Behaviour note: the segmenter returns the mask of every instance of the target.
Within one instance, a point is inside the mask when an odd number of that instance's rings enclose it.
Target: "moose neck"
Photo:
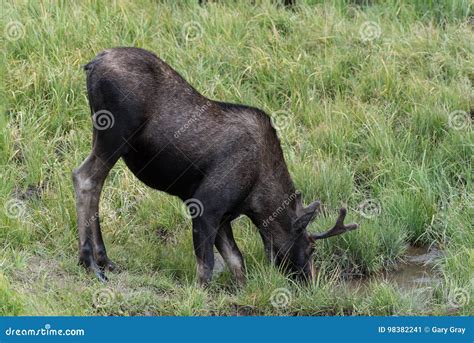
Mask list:
[[[299,201],[299,193],[295,190],[289,191],[285,193],[277,195],[270,194],[266,197],[262,197],[260,201],[259,211],[252,216],[252,220],[258,229],[263,242],[266,256],[271,261],[276,262],[277,252],[284,252],[289,242],[289,235],[291,237],[292,223],[296,216],[294,208],[296,201]]]
[[[269,169],[274,171],[269,173],[259,187],[255,199],[255,204],[253,214],[251,217],[254,223],[258,228],[264,240],[273,240],[282,233],[291,231],[291,222],[296,216],[295,210],[297,201],[300,201],[300,194],[295,188],[285,164],[279,166],[279,168]]]
[[[263,127],[263,135],[259,136],[262,147],[262,151],[266,152],[262,155],[260,179],[254,190],[251,202],[249,216],[258,228],[266,249],[275,244],[282,244],[287,238],[292,229],[292,222],[296,217],[296,203],[301,201],[300,196],[296,189],[289,173],[279,139],[276,131],[267,115],[263,115],[260,123]]]

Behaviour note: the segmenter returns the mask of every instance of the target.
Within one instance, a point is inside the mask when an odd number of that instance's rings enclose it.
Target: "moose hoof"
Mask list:
[[[116,268],[116,264],[106,257],[105,258],[99,259],[98,258],[97,263],[102,270],[109,271],[114,271]]]
[[[108,279],[102,271],[98,270],[96,270],[95,273],[96,276],[100,282],[104,283],[108,281]]]
[[[90,255],[85,255],[81,254],[79,258],[78,264],[82,266],[88,271],[94,273],[98,279],[102,282],[106,282],[108,280],[104,273],[102,269]],[[108,266],[109,270],[110,270],[110,266],[113,266],[113,263],[111,261],[107,261]]]

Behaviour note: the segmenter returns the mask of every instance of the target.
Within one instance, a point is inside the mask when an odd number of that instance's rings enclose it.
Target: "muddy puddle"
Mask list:
[[[385,281],[390,284],[399,286],[399,288],[407,290],[432,286],[441,280],[439,275],[436,270],[435,264],[438,258],[442,257],[442,252],[438,249],[434,247],[418,247],[408,246],[402,261],[390,269],[379,274],[368,277],[359,277],[352,275],[343,275],[344,282],[353,288],[363,291],[367,289],[372,282],[379,281]],[[215,255],[214,276],[215,278],[225,270],[225,263],[222,257],[216,251]]]
[[[361,290],[367,289],[371,282],[384,280],[391,284],[397,285],[399,288],[408,290],[418,288],[431,286],[441,281],[440,277],[436,270],[435,266],[436,260],[442,256],[442,252],[438,249],[434,247],[418,247],[408,246],[403,261],[394,266],[392,269],[375,276],[362,278],[357,278],[347,279],[347,282]]]

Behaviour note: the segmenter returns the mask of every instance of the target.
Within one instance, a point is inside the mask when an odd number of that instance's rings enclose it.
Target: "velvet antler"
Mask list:
[[[344,225],[344,220],[347,212],[346,208],[340,208],[339,212],[339,216],[334,227],[331,229],[323,233],[310,235],[309,238],[314,242],[315,240],[329,238],[329,237],[339,235],[345,233],[345,232],[354,230],[358,228],[358,224],[352,224]]]

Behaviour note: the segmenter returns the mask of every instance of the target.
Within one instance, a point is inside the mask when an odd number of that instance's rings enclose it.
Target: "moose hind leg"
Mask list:
[[[224,222],[219,229],[216,237],[215,244],[219,252],[223,257],[236,280],[239,285],[243,286],[245,283],[245,267],[243,258],[241,253],[234,239],[230,222]]]
[[[113,263],[108,259],[100,228],[99,217],[99,200],[101,191],[105,180],[110,170],[118,159],[115,155],[108,158],[102,158],[93,151],[80,167],[74,170],[73,175],[73,180],[76,197],[77,222],[79,235],[79,262],[88,269],[94,272],[101,281],[107,280],[102,270],[106,268],[110,270],[113,268]]]

